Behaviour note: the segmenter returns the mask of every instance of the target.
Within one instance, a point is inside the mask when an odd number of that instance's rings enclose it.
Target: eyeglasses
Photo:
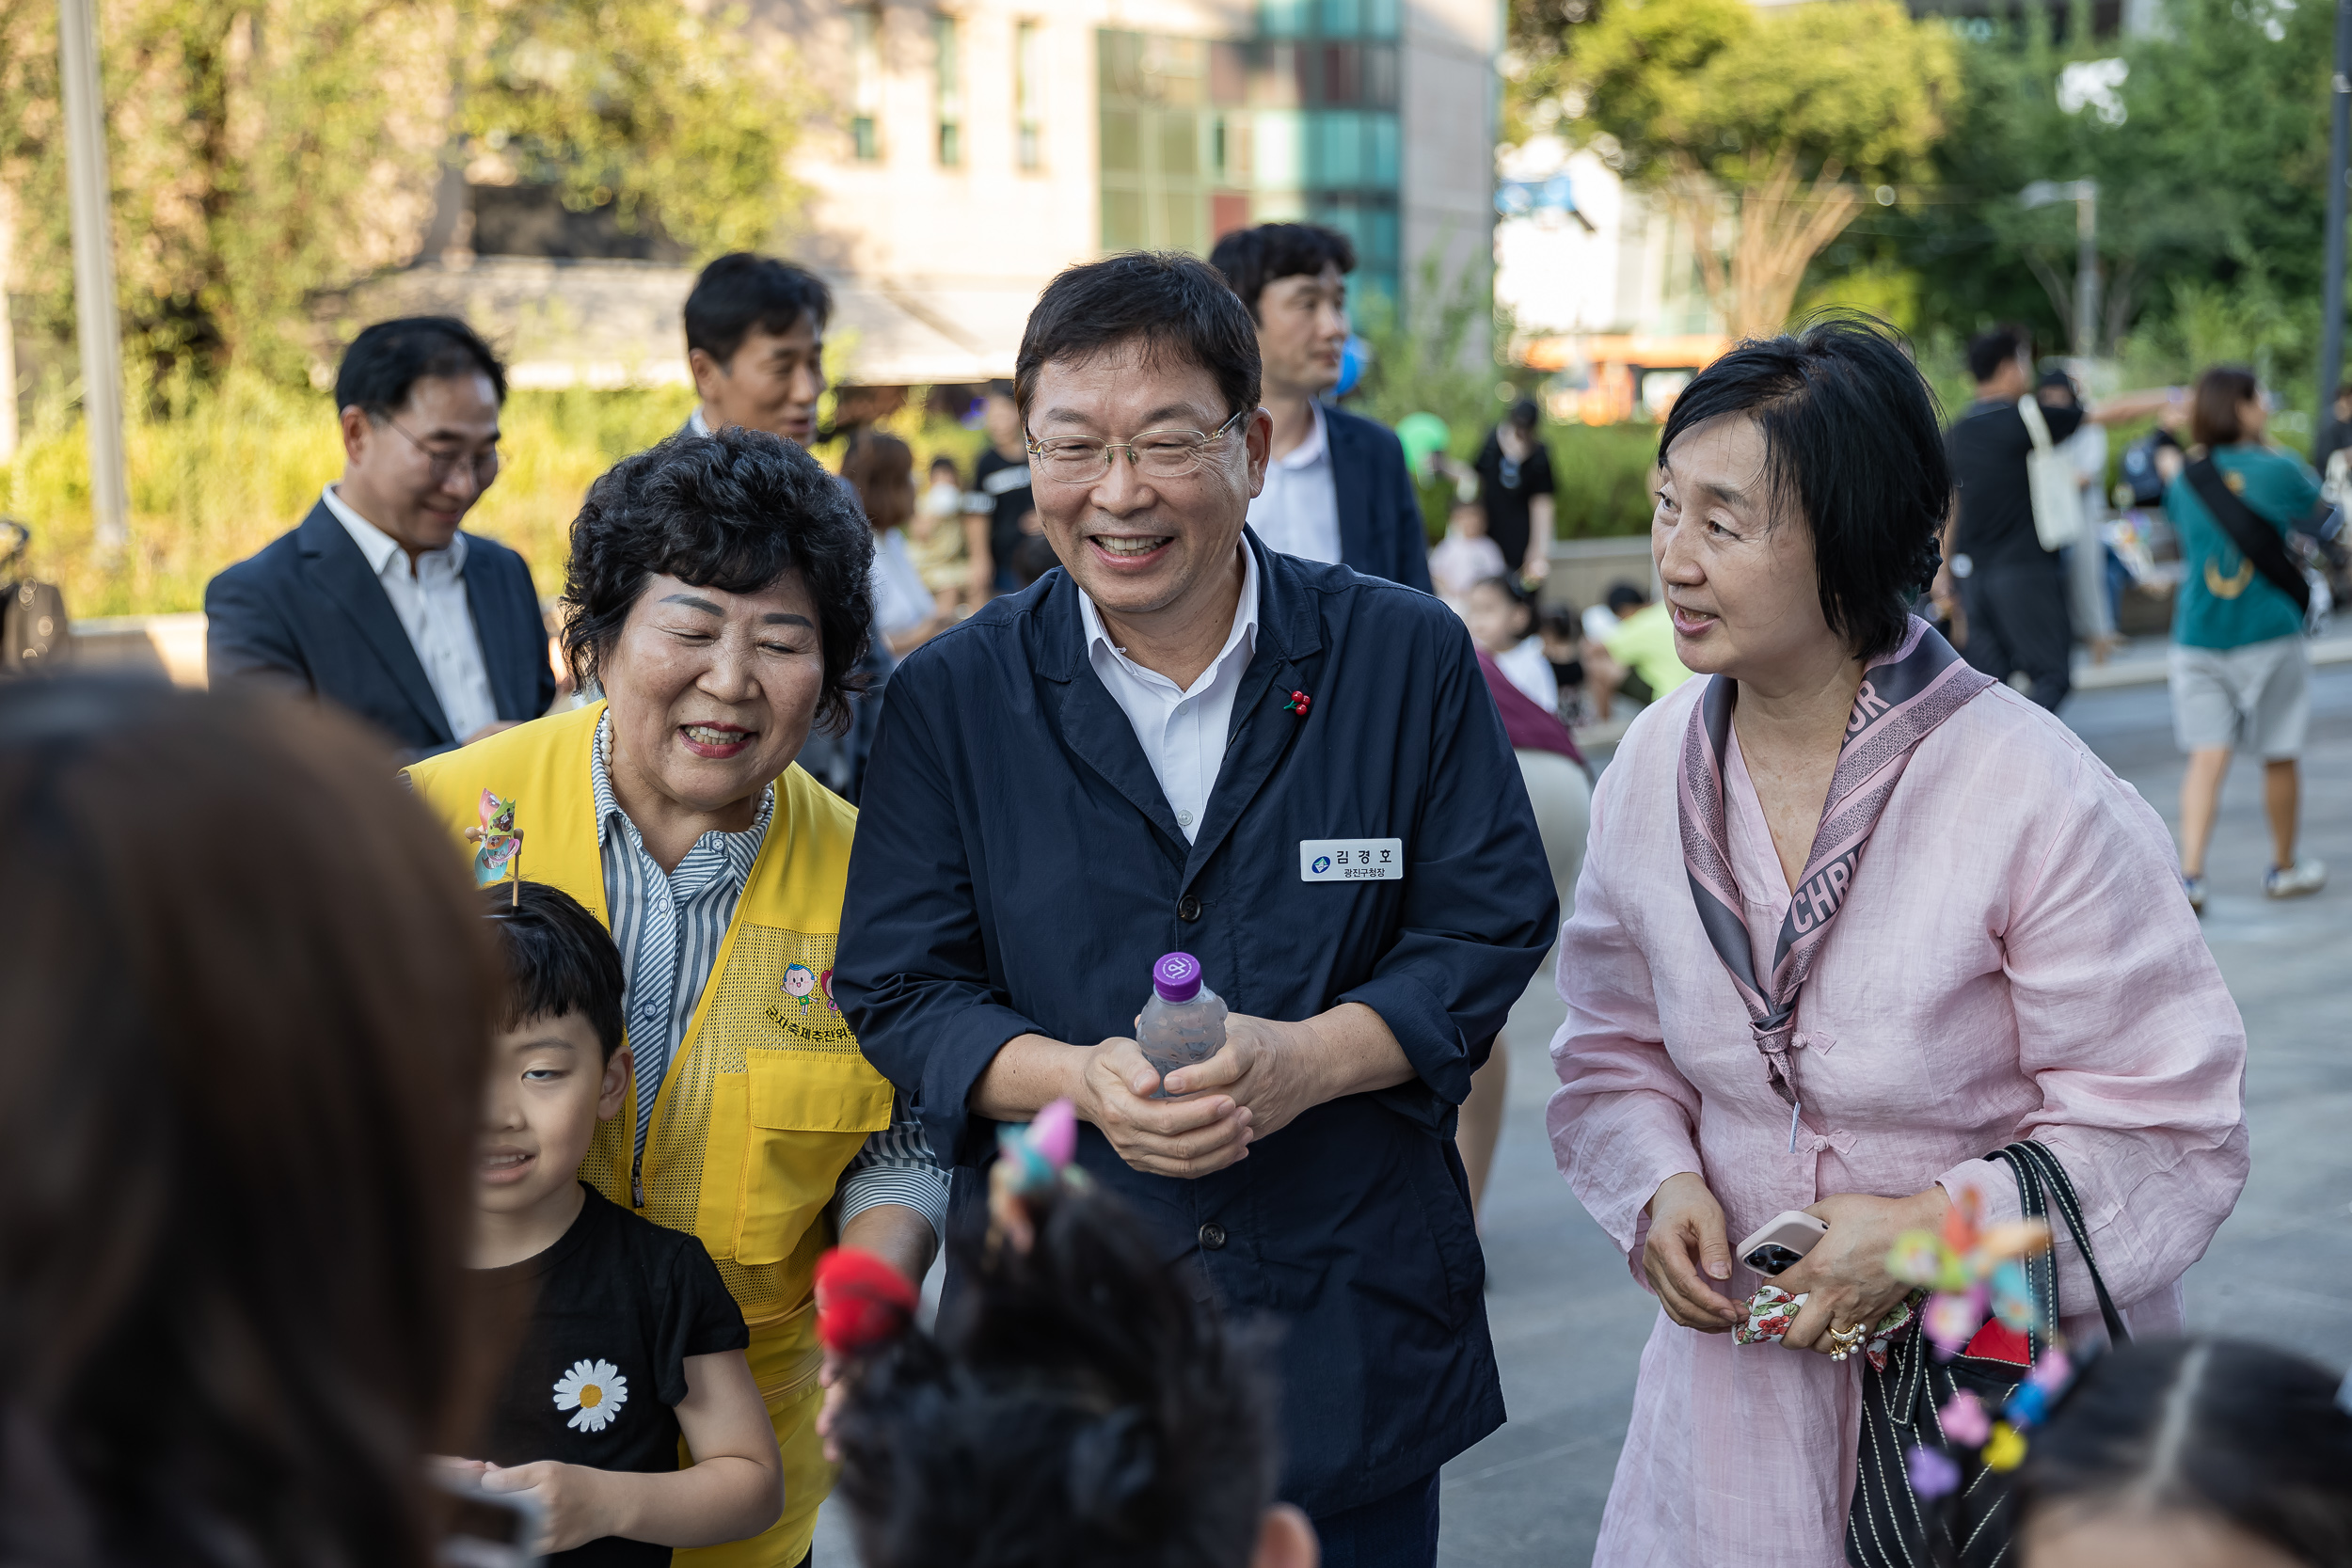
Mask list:
[[[429,447],[387,414],[383,420],[401,434],[429,460],[431,481],[436,486],[446,483],[461,462],[468,463],[478,489],[487,487],[500,470],[501,455],[495,445],[469,456],[460,451],[438,450]]]
[[[1025,445],[1034,464],[1049,481],[1067,483],[1089,483],[1109,472],[1113,452],[1123,451],[1137,473],[1152,479],[1176,479],[1196,471],[1222,440],[1256,410],[1245,408],[1214,432],[1180,429],[1141,432],[1127,442],[1108,442],[1073,437],[1026,438]]]

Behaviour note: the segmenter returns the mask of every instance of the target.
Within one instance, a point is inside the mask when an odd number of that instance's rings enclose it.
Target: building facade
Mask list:
[[[803,212],[780,217],[778,245],[833,283],[845,381],[869,386],[966,385],[1009,374],[1030,304],[1061,268],[1115,250],[1160,246],[1205,254],[1222,233],[1255,222],[1304,218],[1348,231],[1361,259],[1355,287],[1391,294],[1433,249],[1454,269],[1490,251],[1500,8],[1488,0],[754,0],[747,23],[794,60],[810,105],[790,170],[808,196]],[[685,378],[678,314],[692,271],[643,238],[598,234],[545,200],[487,188],[471,193],[471,248],[435,253],[375,291],[384,309],[454,309],[474,318],[512,347],[519,386],[627,385]]]

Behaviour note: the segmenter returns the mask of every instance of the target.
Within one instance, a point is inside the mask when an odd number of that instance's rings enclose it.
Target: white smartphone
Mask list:
[[[1745,1265],[1769,1276],[1776,1276],[1799,1261],[1827,1231],[1827,1222],[1799,1211],[1784,1211],[1742,1242],[1736,1254]]]

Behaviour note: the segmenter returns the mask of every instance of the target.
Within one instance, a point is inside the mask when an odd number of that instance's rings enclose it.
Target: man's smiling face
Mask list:
[[[1232,563],[1250,501],[1263,481],[1271,420],[1255,410],[1208,447],[1193,472],[1171,479],[1139,475],[1123,451],[1114,455],[1109,470],[1090,483],[1057,482],[1034,466],[1033,492],[1041,523],[1062,565],[1105,614],[1120,618],[1148,617],[1216,594],[1220,578]],[[1039,370],[1027,411],[1027,429],[1034,438],[1126,442],[1151,431],[1216,432],[1233,417],[1209,370],[1169,353],[1149,355],[1135,341],[1081,359],[1050,361]]]

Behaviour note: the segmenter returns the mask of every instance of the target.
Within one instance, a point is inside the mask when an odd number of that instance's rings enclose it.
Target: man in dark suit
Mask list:
[[[459,525],[499,472],[499,416],[505,390],[504,371],[481,336],[453,317],[415,317],[373,324],[345,351],[335,387],[347,465],[298,528],[215,577],[206,590],[210,678],[215,685],[246,680],[325,697],[375,723],[411,758],[440,752],[545,713],[557,691],[546,633],[529,569],[518,554]]]
[[[1249,506],[1248,522],[1270,548],[1310,560],[1342,562],[1357,570],[1426,591],[1431,588],[1423,519],[1400,443],[1388,428],[1321,401],[1340,383],[1342,352],[1349,335],[1345,277],[1357,264],[1349,238],[1330,229],[1300,224],[1266,224],[1227,234],[1209,259],[1251,311],[1263,363],[1263,403],[1273,419],[1272,454],[1263,489]]]

